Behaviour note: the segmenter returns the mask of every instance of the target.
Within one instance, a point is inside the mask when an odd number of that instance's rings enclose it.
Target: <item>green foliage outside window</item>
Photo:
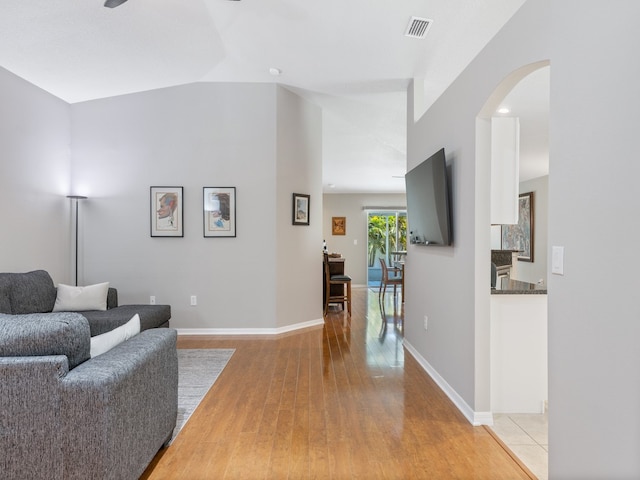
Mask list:
[[[400,215],[396,221],[396,215],[370,215],[368,226],[368,263],[369,267],[374,267],[378,254],[385,257],[388,262],[387,244],[390,252],[406,250],[407,219],[405,215]],[[395,235],[397,227],[399,235]],[[396,244],[396,237],[398,237],[398,244]]]

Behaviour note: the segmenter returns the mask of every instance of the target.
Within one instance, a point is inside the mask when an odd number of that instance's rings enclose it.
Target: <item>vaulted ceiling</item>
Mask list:
[[[325,0],[318,2],[299,0],[129,0],[116,8],[104,8],[102,0],[1,0],[0,5],[0,66],[70,103],[196,82],[275,82],[293,90],[323,108],[323,184],[326,192],[403,192],[406,163],[406,88],[411,78],[424,78],[427,104],[434,101],[522,4],[525,0]],[[427,35],[422,40],[403,35],[412,16],[432,20]]]

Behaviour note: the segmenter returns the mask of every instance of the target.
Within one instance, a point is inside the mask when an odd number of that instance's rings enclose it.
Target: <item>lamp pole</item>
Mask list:
[[[75,286],[79,285],[78,284],[78,243],[79,233],[78,224],[79,204],[79,200],[87,199],[87,196],[72,195],[68,195],[67,198],[72,199],[75,203]]]

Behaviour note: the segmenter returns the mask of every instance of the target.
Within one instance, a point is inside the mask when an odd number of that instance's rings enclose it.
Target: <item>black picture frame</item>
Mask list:
[[[310,195],[305,194],[293,193],[292,204],[292,225],[310,225]]]
[[[183,187],[173,186],[169,187],[161,186],[150,186],[150,237],[177,237],[182,238],[184,235],[184,230]]]
[[[205,238],[235,238],[237,229],[236,216],[236,187],[203,187],[203,234]]]
[[[518,224],[512,225],[503,225],[501,233],[502,239],[502,250],[518,251],[518,261],[529,262],[534,262],[534,203],[535,197],[534,192],[519,194],[519,211]]]

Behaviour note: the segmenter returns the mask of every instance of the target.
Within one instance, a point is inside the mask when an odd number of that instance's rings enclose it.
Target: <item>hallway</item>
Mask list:
[[[358,479],[459,479],[512,480],[533,478],[484,427],[473,427],[411,356],[404,356],[401,311],[393,308],[392,295],[387,295],[382,317],[377,292],[364,288],[354,288],[353,316],[349,320],[341,310],[331,309],[323,326],[272,337],[239,336],[229,337],[192,336],[179,338],[179,348],[236,348],[235,354],[171,446],[160,451],[142,478],[149,479]]]

